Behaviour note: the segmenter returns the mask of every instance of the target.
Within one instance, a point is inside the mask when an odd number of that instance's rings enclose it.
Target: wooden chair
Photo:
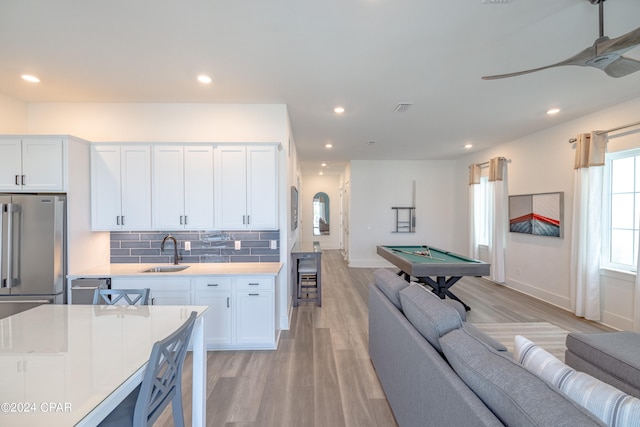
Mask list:
[[[183,365],[189,341],[196,318],[196,312],[192,312],[187,321],[177,330],[165,339],[154,343],[141,385],[137,388],[98,425],[102,427],[146,427],[151,426],[171,402],[174,423],[175,427],[184,427],[184,420],[182,404],[182,375]]]
[[[138,303],[141,305],[149,305],[149,298],[150,288],[145,288],[143,289],[96,289],[94,293],[93,304],[102,304],[113,305],[117,303],[121,300],[129,305],[134,305]]]

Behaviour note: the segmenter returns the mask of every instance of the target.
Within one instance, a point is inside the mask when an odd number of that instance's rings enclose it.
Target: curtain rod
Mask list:
[[[480,167],[484,167],[489,165],[490,163],[490,161],[486,161],[484,162],[480,163],[476,163],[474,164]],[[510,163],[510,161],[504,157],[498,157],[498,159],[501,159],[506,161]],[[472,165],[470,165],[469,167],[470,169]]]
[[[599,135],[624,129],[631,127],[639,126],[640,125],[640,121],[638,122],[637,122],[617,127],[602,131],[597,131],[596,134],[600,134]],[[574,143],[578,140],[575,138],[571,138],[570,140],[569,138],[569,143]]]

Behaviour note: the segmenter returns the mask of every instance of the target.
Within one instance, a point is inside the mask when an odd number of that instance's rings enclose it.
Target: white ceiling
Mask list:
[[[483,81],[480,76],[524,70],[561,61],[591,45],[598,36],[598,7],[585,0],[512,0],[507,4],[482,4],[482,0],[13,0],[0,0],[0,93],[29,102],[128,102],[287,103],[303,171],[315,173],[324,160],[334,172],[351,159],[452,159],[466,154],[463,144],[474,143],[474,150],[481,150],[640,95],[640,72],[616,80],[593,68],[563,67],[503,80]],[[606,0],[605,7],[605,34],[614,38],[640,26],[640,0]],[[210,74],[214,82],[206,88],[195,80],[198,73]],[[392,111],[399,102],[411,102],[415,105],[403,114]],[[36,86],[19,79],[26,72],[42,78]],[[550,118],[544,112],[555,105],[563,111]],[[334,106],[343,105],[347,111],[339,117],[332,111]],[[626,54],[640,60],[640,48]],[[334,149],[324,149],[326,142],[333,143]]]

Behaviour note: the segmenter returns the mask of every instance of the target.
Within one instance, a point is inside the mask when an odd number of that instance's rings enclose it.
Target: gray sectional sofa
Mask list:
[[[400,427],[423,426],[599,426],[603,425],[598,419],[567,398],[548,383],[532,374],[512,359],[503,346],[463,321],[464,312],[452,302],[443,301],[419,284],[409,284],[389,270],[383,269],[375,271],[369,294],[369,349],[370,357],[396,419]]]

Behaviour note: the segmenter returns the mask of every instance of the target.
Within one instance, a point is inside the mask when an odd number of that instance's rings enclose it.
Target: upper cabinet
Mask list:
[[[92,230],[151,230],[151,145],[139,145],[97,144],[92,146],[91,155],[91,168]]]
[[[65,191],[64,171],[65,147],[63,138],[59,137],[37,136],[12,137],[0,137],[0,191],[23,192],[58,192]]]
[[[152,181],[153,195],[153,213],[152,224],[154,229],[172,230],[179,229],[186,229],[209,230],[214,228],[213,197],[213,147],[205,145],[153,145],[153,177]]]
[[[215,222],[216,228],[226,230],[241,230],[246,229],[263,230],[278,229],[277,208],[277,168],[276,147],[272,145],[254,145],[247,146],[237,145],[217,146],[214,151],[215,195]]]

